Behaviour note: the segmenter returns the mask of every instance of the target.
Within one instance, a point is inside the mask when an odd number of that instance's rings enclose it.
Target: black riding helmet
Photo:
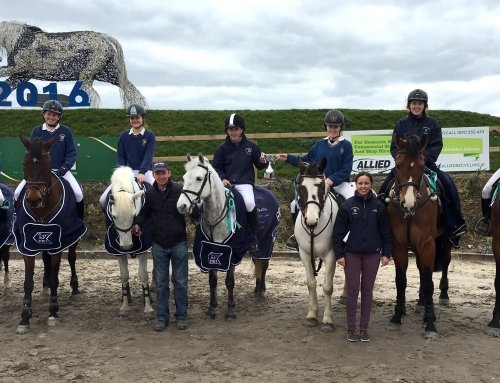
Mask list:
[[[228,128],[233,127],[240,127],[244,132],[245,128],[245,121],[243,117],[238,114],[234,113],[232,113],[225,118],[225,120],[224,124],[226,132]]]
[[[61,103],[59,101],[55,100],[48,100],[43,104],[42,108],[44,113],[45,112],[48,111],[59,114],[61,116],[63,111],[63,107]]]
[[[426,107],[427,107],[428,101],[428,96],[426,92],[420,89],[416,89],[411,91],[408,95],[407,100],[407,105],[409,108],[409,103],[414,100],[423,101]]]
[[[138,104],[131,104],[127,109],[127,115],[128,117],[140,115],[140,116],[144,117],[146,116],[146,112],[144,107],[142,105]]]
[[[330,110],[325,114],[324,121],[324,125],[325,131],[327,128],[327,124],[329,124],[340,125],[342,129],[344,126],[344,122],[345,122],[343,113],[337,110]]]

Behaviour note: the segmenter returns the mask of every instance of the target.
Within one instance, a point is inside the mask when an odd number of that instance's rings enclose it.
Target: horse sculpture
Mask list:
[[[131,168],[123,166],[115,169],[111,177],[111,191],[108,198],[106,214],[107,231],[105,241],[105,247],[107,252],[112,255],[118,256],[122,288],[122,304],[119,311],[119,317],[127,317],[131,310],[130,305],[132,301],[129,282],[128,258],[127,254],[138,258],[139,264],[138,276],[142,284],[144,309],[146,320],[152,319],[154,315],[154,310],[151,305],[152,300],[150,292],[147,265],[147,252],[152,244],[151,230],[147,226],[140,237],[131,234],[135,216],[139,213],[143,204],[144,188],[138,184]]]
[[[100,97],[92,85],[95,80],[109,83],[119,87],[122,100],[125,107],[131,103],[146,105],[146,100],[133,84],[128,79],[123,53],[120,43],[112,37],[102,33],[87,31],[48,33],[37,27],[14,21],[1,21],[0,26],[0,47],[7,52],[7,66],[0,67],[0,78],[9,76],[6,81],[13,91],[22,82],[34,79],[49,81],[73,81],[78,80],[82,82],[82,90],[89,95],[91,106],[98,107],[100,103]]]
[[[497,336],[500,336],[500,195],[499,186],[496,187],[495,195],[491,209],[491,220],[490,225],[492,237],[492,248],[496,265],[496,271],[494,283],[495,291],[495,306],[493,312],[493,317],[488,326],[491,333]]]
[[[389,200],[388,211],[393,240],[392,245],[392,254],[395,263],[397,296],[396,301],[395,312],[386,330],[399,330],[401,325],[401,319],[406,313],[405,291],[407,286],[408,251],[412,249],[416,257],[416,262],[420,276],[419,304],[423,306],[423,319],[425,323],[424,339],[437,339],[438,335],[436,327],[433,300],[434,285],[432,279],[436,258],[441,258],[442,275],[440,283],[440,304],[449,304],[448,289],[448,268],[451,258],[451,243],[441,236],[443,231],[438,226],[440,208],[438,203],[437,196],[431,188],[429,180],[424,173],[425,161],[423,153],[426,143],[426,136],[421,137],[411,136],[404,140],[397,136],[396,141],[398,153],[395,159],[396,168],[395,183],[389,194]]]
[[[300,171],[298,188],[300,213],[295,222],[294,232],[299,248],[299,254],[305,268],[309,295],[309,309],[306,318],[306,325],[315,327],[318,323],[318,300],[316,288],[316,276],[319,271],[316,267],[315,260],[319,258],[320,266],[324,261],[325,271],[323,286],[324,298],[324,311],[322,327],[322,331],[334,331],[331,299],[333,291],[333,281],[336,265],[332,241],[333,227],[338,210],[338,204],[326,186],[323,171],[326,164],[326,159],[321,164],[314,163],[306,164],[300,163]]]
[[[235,266],[241,262],[243,256],[253,244],[251,240],[252,236],[250,229],[246,223],[246,212],[242,198],[235,189],[226,189],[215,170],[210,164],[208,160],[200,154],[197,158],[187,157],[188,161],[185,165],[184,184],[182,193],[177,204],[178,211],[182,214],[189,214],[195,204],[202,202],[202,214],[201,221],[197,226],[193,248],[193,253],[196,263],[201,270],[209,273],[210,299],[210,305],[206,315],[210,319],[215,319],[217,306],[217,271],[226,272],[225,282],[228,293],[228,310],[226,314],[226,320],[236,320],[236,309],[234,297],[235,273]],[[255,187],[256,204],[259,217],[259,227],[257,232],[259,249],[251,253],[254,259],[256,284],[254,292],[257,297],[263,297],[266,289],[265,278],[276,235],[276,229],[280,215],[279,204],[275,196],[265,188]]]
[[[4,267],[4,289],[11,289],[11,282],[9,272],[10,248],[14,242],[14,238],[11,230],[13,213],[13,191],[7,186],[3,184],[0,184],[0,270]]]
[[[77,217],[75,197],[71,188],[65,179],[58,177],[51,172],[50,161],[50,149],[56,141],[57,136],[46,142],[40,138],[36,138],[31,142],[21,135],[21,140],[27,150],[23,163],[24,176],[26,181],[26,185],[19,198],[23,198],[16,210],[16,218],[14,224],[14,234],[18,250],[23,256],[25,268],[24,295],[22,315],[16,333],[21,334],[28,332],[30,325],[34,271],[35,265],[35,255],[39,252],[43,252],[44,270],[44,278],[47,282],[50,290],[48,326],[59,324],[59,307],[57,293],[59,282],[58,276],[62,251],[69,248],[68,257],[72,272],[71,281],[73,295],[79,293],[75,266],[76,256],[76,248],[79,240],[86,233],[86,228],[82,220]]]

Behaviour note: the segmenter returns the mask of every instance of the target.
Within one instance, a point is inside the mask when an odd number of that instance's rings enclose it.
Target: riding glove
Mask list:
[[[63,177],[66,174],[67,170],[64,166],[62,167],[56,171],[56,175],[59,177]]]

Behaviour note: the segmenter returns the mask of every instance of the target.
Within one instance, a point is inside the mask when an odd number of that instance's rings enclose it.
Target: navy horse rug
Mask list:
[[[231,265],[238,265],[247,251],[254,245],[255,240],[250,227],[247,222],[247,213],[243,199],[236,189],[232,188],[227,192],[231,193],[228,199],[228,213],[225,219],[228,226],[229,236],[221,243],[213,242],[204,230],[200,222],[196,227],[193,249],[193,255],[197,266],[204,272],[209,272],[210,270],[227,271]],[[255,259],[267,259],[271,258],[277,231],[277,227],[280,217],[279,203],[274,194],[265,188],[257,186],[254,190],[256,205],[258,213],[258,226],[257,235],[259,250],[250,252]]]
[[[9,187],[5,185],[0,183],[0,190],[3,195],[4,200],[0,205],[0,247],[7,245],[12,245],[14,242],[14,237],[11,230],[12,226],[13,216],[13,197],[14,193]]]
[[[67,181],[63,178],[58,178],[62,185],[62,202],[52,218],[45,223],[38,222],[36,218],[31,214],[25,204],[24,194],[25,190],[22,191],[19,198],[23,201],[17,209],[13,227],[16,245],[20,253],[24,255],[33,256],[42,251],[52,254],[59,253],[80,240],[82,236],[86,233],[87,229],[83,221],[77,216],[75,196],[71,187]]]

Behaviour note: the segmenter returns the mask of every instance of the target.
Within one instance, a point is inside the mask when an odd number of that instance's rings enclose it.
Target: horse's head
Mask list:
[[[300,208],[304,218],[305,224],[309,227],[314,227],[318,224],[328,192],[325,182],[325,178],[323,172],[326,165],[326,159],[325,159],[318,165],[317,163],[313,162],[307,165],[303,163],[300,163],[300,171],[298,188],[300,199]]]
[[[30,141],[21,134],[20,138],[27,150],[23,162],[24,179],[26,180],[26,185],[25,200],[31,209],[41,208],[45,206],[45,199],[51,189],[52,183],[50,150],[58,137],[54,137],[47,142],[38,137]]]
[[[118,235],[118,240],[120,247],[124,250],[129,250],[133,246],[132,237],[132,229],[134,218],[139,212],[142,206],[142,201],[141,197],[145,192],[134,187],[135,181],[133,171],[128,167],[118,167],[113,173],[111,177],[111,193],[109,197],[109,211],[112,223]]]
[[[395,187],[396,199],[399,197],[400,206],[408,213],[412,213],[416,206],[418,200],[421,196],[419,192],[423,180],[424,168],[425,166],[424,151],[427,141],[426,134],[421,137],[415,136],[411,136],[404,140],[397,136],[395,138],[398,151],[395,160],[396,170],[395,174],[396,182]]]
[[[184,183],[182,192],[177,203],[177,209],[182,214],[190,214],[195,204],[199,203],[210,194],[212,185],[211,180],[212,174],[216,172],[209,163],[208,159],[199,154],[198,157],[192,158],[189,154],[187,157],[187,162],[185,165],[186,172],[183,177]]]

